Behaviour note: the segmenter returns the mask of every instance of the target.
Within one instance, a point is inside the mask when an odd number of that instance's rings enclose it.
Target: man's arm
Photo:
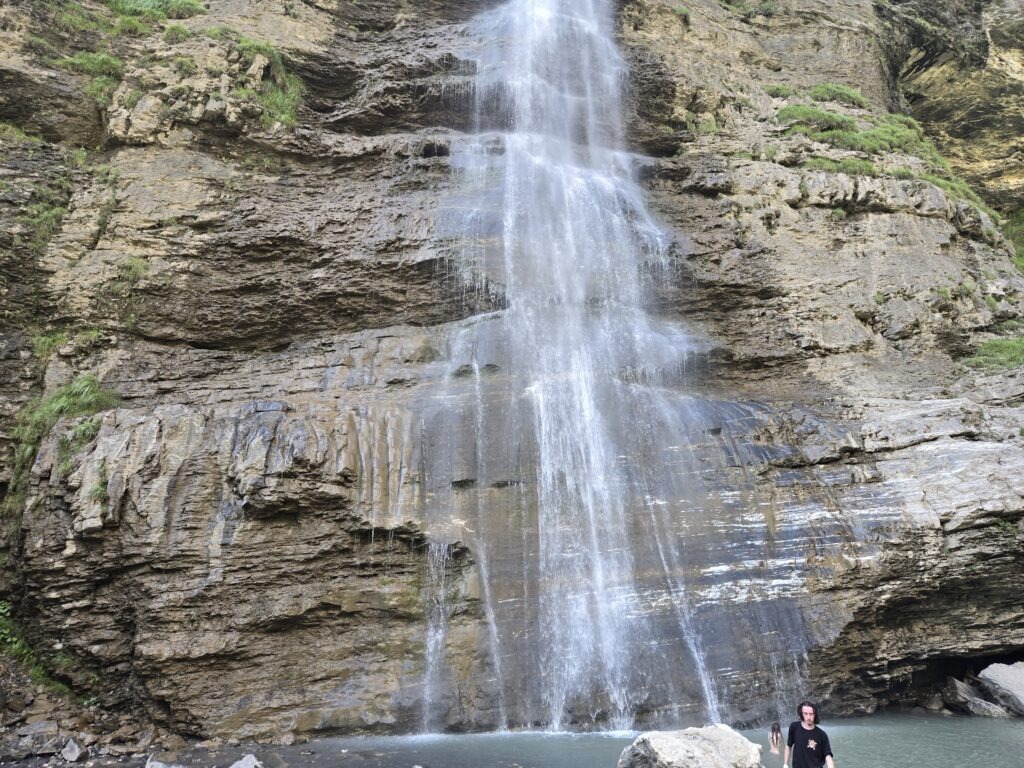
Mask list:
[[[784,759],[784,766],[789,766],[790,762],[790,755],[791,749],[788,743],[785,748]],[[834,768],[834,766],[830,766],[830,768]]]
[[[827,768],[835,768],[834,760],[828,736],[826,733],[822,732],[822,738]]]

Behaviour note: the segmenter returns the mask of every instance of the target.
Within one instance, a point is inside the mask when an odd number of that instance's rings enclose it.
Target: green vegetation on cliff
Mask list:
[[[1024,365],[1024,337],[1016,338],[1002,338],[989,340],[981,345],[973,356],[966,359],[966,364],[972,367],[992,370],[1014,368]]]
[[[29,143],[38,144],[42,141],[39,137],[30,135],[17,126],[4,122],[0,121],[0,140],[5,140],[21,144],[25,144]]]
[[[84,373],[58,389],[48,397],[36,400],[26,405],[18,415],[13,435],[17,443],[14,454],[14,463],[8,494],[1,509],[5,517],[17,516],[23,508],[27,496],[29,473],[43,438],[62,417],[87,416],[116,406],[121,400],[116,393],[103,387],[94,375]]]
[[[247,89],[237,89],[235,95],[244,98],[253,96],[263,109],[263,123],[267,128],[278,122],[287,127],[294,127],[297,123],[297,111],[302,102],[304,86],[298,77],[288,72],[281,55],[272,45],[263,41],[247,37],[240,37],[235,44],[247,64],[254,64],[258,55],[266,58],[269,63],[270,79],[261,83],[258,91]]]
[[[41,36],[29,35],[25,49],[47,59],[51,64],[93,77],[85,92],[101,107],[108,107],[122,78],[125,66],[122,60],[110,52],[109,48],[120,37],[141,37],[152,33],[152,24],[160,24],[169,19],[185,19],[205,12],[203,5],[196,0],[105,0],[106,9],[90,10],[75,2],[61,3],[54,0],[35,0],[34,4],[38,12],[46,15],[50,27]],[[180,24],[170,24],[165,31],[165,40],[170,43],[186,39],[191,33]],[[72,37],[73,48],[86,47],[70,55],[62,55],[69,42],[64,36]],[[110,11],[117,16],[111,19]]]
[[[844,173],[849,175],[868,176],[880,176],[880,171],[871,161],[854,158],[845,158],[841,160],[833,160],[829,158],[813,158],[803,162],[800,167],[811,170],[821,170],[834,173]]]
[[[106,5],[115,12],[129,16],[136,16],[154,20],[161,20],[165,18],[181,19],[188,18],[205,13],[205,7],[197,0],[106,0]]]
[[[1019,270],[1024,271],[1024,209],[1011,213],[1007,218],[1004,228],[1004,233],[1009,240],[1013,243],[1015,251],[1014,260]]]
[[[864,118],[869,126],[862,129],[855,118],[807,105],[796,104],[784,107],[777,114],[777,121],[788,125],[787,134],[803,134],[814,140],[829,144],[837,148],[877,155],[890,152],[900,152],[919,157],[928,163],[929,168],[946,173],[950,172],[948,164],[925,134],[922,127],[911,117],[900,114],[890,114],[875,118]]]
[[[852,133],[857,130],[857,123],[854,118],[805,104],[793,104],[782,108],[777,114],[777,120],[781,123],[788,125],[787,134],[801,133],[815,139],[829,142],[827,138],[840,132]]]
[[[724,8],[738,14],[744,21],[749,21],[758,16],[767,17],[773,17],[779,12],[778,4],[772,0],[764,0],[758,3],[743,2],[742,0],[718,0],[719,4]]]
[[[27,237],[15,234],[14,241],[15,246],[26,245],[31,253],[40,254],[54,234],[59,230],[66,210],[64,206],[68,197],[69,190],[67,177],[63,177],[57,181],[60,185],[58,189],[37,184],[32,187],[30,200],[16,220],[26,229]]]
[[[190,31],[182,25],[175,23],[168,26],[164,31],[163,38],[165,42],[172,45],[187,40],[191,35]]]
[[[914,118],[901,114],[887,114],[880,117],[864,117],[865,127],[854,118],[805,104],[791,104],[778,111],[776,121],[787,125],[786,135],[801,134],[836,148],[876,156],[892,153],[899,153],[919,158],[925,162],[927,169],[923,173],[904,166],[881,170],[868,160],[847,158],[839,161],[822,158],[805,161],[804,167],[861,175],[878,175],[885,174],[904,179],[918,178],[936,185],[953,198],[966,200],[995,220],[999,217],[968,184],[953,173],[948,163]]]
[[[868,102],[858,89],[846,85],[833,83],[826,83],[813,87],[808,94],[813,100],[821,102],[830,101],[863,108],[868,106]]]
[[[787,98],[793,95],[794,91],[793,87],[785,84],[774,84],[765,87],[765,92],[770,96],[774,98]]]
[[[11,615],[11,604],[5,600],[0,600],[0,651],[4,656],[17,662],[25,669],[33,682],[43,685],[50,690],[61,695],[67,695],[71,692],[66,686],[52,679],[43,665],[35,651],[25,639],[21,630],[15,622]]]

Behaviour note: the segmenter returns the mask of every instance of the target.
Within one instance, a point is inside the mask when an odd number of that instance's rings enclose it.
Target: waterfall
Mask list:
[[[615,44],[612,3],[607,0],[514,0],[480,15],[473,24],[475,133],[452,146],[457,182],[448,202],[448,224],[460,267],[468,282],[503,294],[504,310],[468,321],[453,342],[449,398],[473,403],[445,416],[442,429],[474,436],[474,449],[453,447],[447,470],[452,481],[450,517],[469,522],[448,536],[467,538],[480,568],[491,665],[496,674],[501,725],[542,723],[554,729],[590,723],[624,730],[635,726],[639,711],[674,711],[681,698],[699,699],[703,720],[719,719],[718,697],[684,579],[686,553],[675,541],[693,479],[676,434],[692,412],[673,390],[694,344],[679,326],[652,318],[645,309],[645,276],[666,267],[669,240],[649,213],[636,177],[641,159],[625,150],[622,95],[628,69]],[[685,692],[675,678],[696,681]],[[435,520],[434,535],[450,523]],[[518,566],[508,550],[520,547]]]
[[[427,549],[427,588],[428,602],[425,653],[424,691],[421,708],[421,731],[428,732],[436,730],[438,724],[434,719],[436,712],[435,702],[438,696],[441,682],[448,616],[450,609],[448,597],[449,586],[447,573],[451,557],[451,549],[448,545],[431,542]]]

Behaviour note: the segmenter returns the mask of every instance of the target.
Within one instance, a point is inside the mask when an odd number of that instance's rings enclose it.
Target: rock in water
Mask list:
[[[164,763],[158,760],[151,754],[148,758],[144,768],[185,768],[183,766],[172,764]]]
[[[642,733],[622,754],[616,768],[761,768],[761,746],[754,744],[727,725],[718,724],[706,727],[664,732],[655,731]]]
[[[264,768],[263,763],[258,760],[253,754],[246,754],[245,756],[231,765],[230,768]]]
[[[950,707],[981,716],[1003,718],[1010,716],[1009,712],[999,705],[986,701],[976,689],[966,683],[951,677],[947,679],[947,685],[943,692],[943,698]]]
[[[979,676],[979,682],[991,698],[1008,710],[1017,715],[1024,716],[1024,662],[1018,662],[1012,665],[1000,664],[992,664],[981,672]]]

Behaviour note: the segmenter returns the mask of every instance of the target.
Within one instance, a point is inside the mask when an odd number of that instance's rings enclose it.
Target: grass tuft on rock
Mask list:
[[[279,81],[286,75],[287,71],[279,51],[267,42],[253,38],[243,36],[238,38],[236,46],[247,65],[251,65],[255,60],[257,56],[264,56],[270,63],[270,74],[272,79]]]
[[[794,91],[793,87],[785,84],[777,84],[775,85],[769,85],[765,87],[765,92],[770,96],[774,98],[787,98],[793,95]]]
[[[974,368],[992,370],[1015,368],[1024,365],[1024,337],[993,339],[983,343],[973,355],[965,360],[966,365]]]
[[[290,128],[298,123],[297,111],[302,102],[304,91],[302,81],[295,75],[288,73],[282,57],[274,47],[263,41],[247,37],[241,37],[237,40],[236,45],[244,61],[250,65],[255,62],[258,56],[266,58],[269,63],[269,79],[262,82],[258,91],[254,93],[251,89],[237,89],[232,93],[243,98],[254,94],[256,99],[263,109],[262,122],[268,128],[277,123]]]
[[[83,74],[95,76],[106,76],[120,79],[124,66],[123,61],[105,52],[96,52],[82,51],[73,56],[67,57],[57,63],[61,66]]]
[[[777,114],[778,122],[789,125],[787,133],[801,133],[815,138],[827,131],[841,131],[852,132],[857,130],[857,123],[855,119],[813,106],[802,104],[793,104],[782,108]]]
[[[93,374],[83,374],[56,390],[48,397],[36,400],[26,405],[18,414],[13,431],[15,442],[14,460],[8,494],[4,501],[2,509],[3,515],[19,514],[26,499],[29,473],[43,438],[62,417],[88,416],[117,406],[121,400],[116,393],[103,387]]]
[[[53,26],[58,30],[67,33],[83,33],[101,31],[105,28],[109,28],[108,22],[82,7],[78,2],[63,3],[52,19]]]
[[[8,601],[0,599],[0,653],[8,658],[17,662],[26,670],[32,682],[43,686],[52,692],[64,696],[70,695],[71,691],[67,686],[51,678],[34,650],[24,638],[23,634],[11,615],[12,607]]]
[[[119,37],[126,36],[135,37],[139,37],[147,35],[151,32],[150,26],[141,18],[134,16],[122,16],[117,19],[114,28],[114,34]]]
[[[1024,271],[1024,208],[1009,215],[1003,228],[1004,234],[1011,242],[1015,247],[1014,261],[1019,270]]]
[[[194,60],[188,56],[179,56],[174,58],[173,62],[173,66],[176,71],[183,76],[191,76],[197,72],[197,66]]]
[[[165,12],[168,18],[179,19],[184,19],[203,14],[206,12],[206,8],[197,0],[164,0]]]
[[[61,203],[59,194],[48,188],[37,185],[33,190],[33,202],[24,208],[22,213],[17,217],[17,221],[28,230],[27,246],[35,253],[41,253],[55,233],[60,229],[66,210]]]
[[[163,39],[167,44],[176,44],[185,41],[191,37],[191,32],[185,26],[175,23],[170,25],[164,30]]]
[[[263,108],[262,122],[267,128],[278,122],[291,129],[298,123],[297,111],[302,102],[303,90],[301,79],[289,73],[281,86],[275,83],[269,86],[265,86],[259,93],[258,100]]]
[[[820,102],[835,102],[863,108],[868,106],[868,102],[858,89],[842,84],[826,83],[815,86],[810,90],[809,95],[812,100]]]
[[[819,170],[834,173],[842,173],[857,176],[867,176],[874,177],[880,175],[880,171],[871,161],[855,158],[844,158],[840,160],[835,160],[828,158],[812,158],[802,162],[801,167],[808,170]]]
[[[58,349],[66,344],[68,340],[67,332],[62,331],[58,331],[47,334],[38,334],[33,336],[32,341],[34,353],[38,359],[44,361],[49,359]]]
[[[107,503],[110,499],[108,490],[109,478],[105,458],[100,463],[98,470],[98,479],[90,489],[88,495],[90,500],[103,504]]]
[[[937,186],[952,197],[965,200],[969,202],[992,218],[997,219],[997,215],[971,187],[967,182],[960,178],[950,175],[949,177],[936,174],[922,174],[918,177]]]
[[[184,19],[206,13],[206,8],[197,0],[106,0],[107,6],[117,13],[129,16],[135,16],[157,21],[167,18],[178,19]]]
[[[897,178],[917,178],[933,183],[953,198],[965,200],[992,218],[998,218],[996,214],[966,182],[953,174],[948,163],[928,137],[919,123],[910,116],[899,114],[890,114],[877,118],[865,118],[870,127],[861,129],[853,118],[806,105],[789,105],[778,111],[777,120],[788,125],[787,135],[799,133],[812,139],[838,148],[875,156],[887,153],[900,153],[921,158],[928,165],[928,170],[922,174],[905,167],[897,167],[886,173]],[[818,169],[831,170],[820,163]],[[864,175],[880,175],[876,172]]]
[[[36,144],[41,143],[42,139],[36,136],[31,136],[19,127],[12,124],[0,121],[0,140],[10,141],[19,144],[24,144],[31,143]]]
[[[110,105],[112,101],[113,95],[120,83],[118,79],[104,75],[104,76],[95,77],[86,88],[86,94],[95,101],[97,105],[104,108]]]
[[[206,37],[216,40],[232,40],[238,37],[237,33],[229,27],[225,26],[216,26],[205,29],[203,33]]]

